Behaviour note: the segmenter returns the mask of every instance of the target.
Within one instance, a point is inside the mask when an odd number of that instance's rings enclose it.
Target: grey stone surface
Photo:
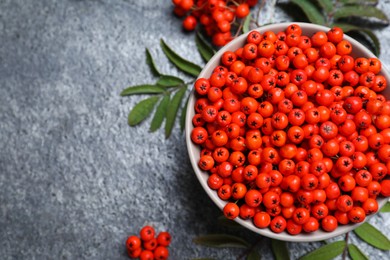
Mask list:
[[[194,245],[191,240],[198,235],[219,232],[238,233],[218,226],[216,219],[220,214],[219,209],[210,201],[193,174],[186,152],[184,137],[176,126],[170,139],[165,139],[163,130],[151,135],[148,131],[149,122],[133,129],[127,126],[127,113],[141,97],[120,98],[119,93],[125,86],[155,81],[145,63],[144,48],[149,47],[161,71],[181,75],[169,64],[158,46],[161,37],[179,53],[200,64],[201,58],[195,49],[193,35],[181,32],[181,21],[172,15],[171,1],[101,0],[0,0],[0,255],[0,259],[127,259],[124,242],[128,235],[138,233],[141,226],[152,223],[158,231],[169,230],[174,238],[170,247],[171,259],[185,259],[199,257],[214,257],[220,259],[235,259],[241,250],[215,250]],[[319,245],[319,243],[288,243],[292,258],[296,258]],[[389,48],[390,28],[378,31],[383,48],[382,61],[390,67]],[[373,259],[390,258],[389,253],[374,249],[352,236],[352,240]],[[388,216],[380,214],[369,221],[389,236],[390,232]],[[263,238],[259,248],[264,260],[271,258],[269,239]],[[249,231],[239,231],[238,234],[253,242],[259,238]],[[390,8],[384,8],[389,17]]]

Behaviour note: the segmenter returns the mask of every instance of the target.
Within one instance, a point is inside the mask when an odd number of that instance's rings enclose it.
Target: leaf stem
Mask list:
[[[237,258],[237,260],[241,260],[245,259],[246,256],[253,250],[254,250],[257,245],[261,242],[262,238],[261,236],[260,238],[249,247],[240,255]]]
[[[344,239],[346,243],[345,244],[345,245],[342,256],[342,260],[346,260],[348,247],[349,233],[350,232],[346,233],[345,238],[346,239]]]

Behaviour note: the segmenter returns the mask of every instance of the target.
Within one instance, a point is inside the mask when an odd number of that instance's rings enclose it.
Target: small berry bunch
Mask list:
[[[340,28],[335,27],[326,32],[320,30],[312,35],[303,35],[300,25],[292,24],[280,32],[267,31],[261,34],[257,31],[249,32],[245,45],[235,51],[223,52],[220,65],[216,67],[209,78],[200,78],[194,83],[197,99],[194,109],[196,113],[192,120],[194,127],[191,134],[192,142],[201,146],[199,168],[209,172],[208,184],[226,204],[223,210],[226,217],[232,219],[239,217],[252,220],[257,228],[269,228],[277,234],[285,230],[291,235],[313,232],[320,228],[328,232],[335,230],[339,224],[359,223],[378,210],[377,196],[390,197],[390,101],[382,94],[388,85],[386,79],[381,73],[381,63],[377,58],[356,57],[352,51],[353,47]]]
[[[232,26],[236,21],[237,17],[239,19],[245,18],[250,12],[250,8],[257,4],[258,0],[179,0],[171,0],[175,6],[174,13],[180,17],[187,16],[183,21],[184,30],[191,31],[195,29],[199,21],[202,26],[203,24],[205,32],[208,36],[212,37],[213,44],[217,46],[222,46],[229,42],[233,38],[231,32]]]
[[[171,235],[167,232],[160,232],[155,238],[155,231],[153,227],[149,226],[144,226],[140,232],[140,237],[133,235],[128,237],[126,241],[126,246],[127,252],[130,258],[138,258],[141,260],[163,260],[168,259],[169,253],[167,248],[171,241]]]

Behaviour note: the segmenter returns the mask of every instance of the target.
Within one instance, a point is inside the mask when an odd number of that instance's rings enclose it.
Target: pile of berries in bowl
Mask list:
[[[384,205],[390,195],[390,180],[387,175],[390,170],[390,103],[387,99],[390,95],[386,86],[390,78],[380,61],[363,45],[344,34],[340,28],[332,28],[306,23],[282,23],[261,27],[237,38],[220,50],[207,64],[194,84],[194,91],[188,103],[186,125],[186,137],[189,156],[195,172],[205,191],[229,219],[233,219],[250,230],[268,237],[290,241],[315,241],[322,240],[348,232],[364,222]]]

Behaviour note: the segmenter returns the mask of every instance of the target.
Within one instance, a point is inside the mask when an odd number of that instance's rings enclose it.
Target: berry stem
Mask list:
[[[231,1],[234,5],[239,6],[240,4],[235,1],[236,0],[231,0]]]

